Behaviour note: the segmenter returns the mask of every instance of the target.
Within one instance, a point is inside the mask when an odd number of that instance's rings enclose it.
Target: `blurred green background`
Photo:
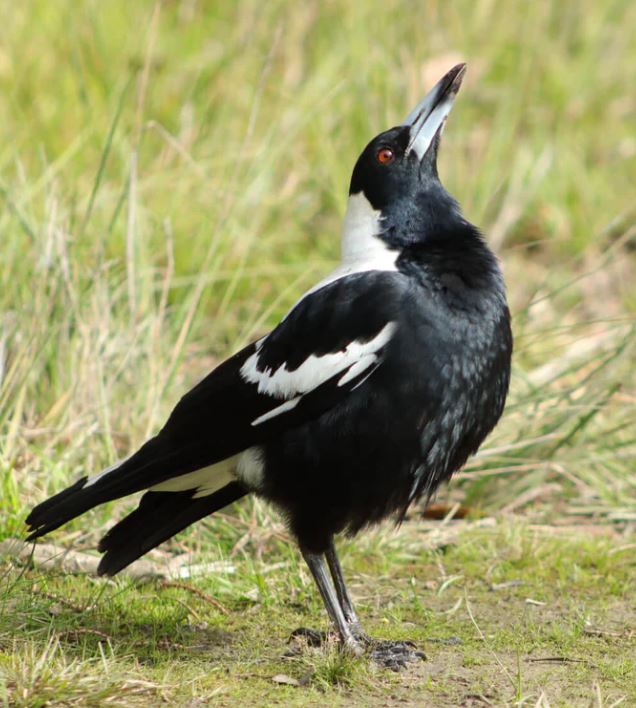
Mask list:
[[[561,3],[459,2],[162,2],[31,1],[4,5],[0,33],[0,325],[0,428],[1,534],[16,533],[28,506],[80,474],[93,471],[125,454],[158,426],[181,393],[221,357],[270,328],[302,292],[338,260],[340,226],[352,164],[369,138],[400,120],[439,77],[458,60],[468,61],[469,72],[445,134],[439,173],[470,219],[481,226],[505,264],[517,340],[513,388],[507,415],[483,453],[458,478],[462,496],[477,505],[524,505],[543,498],[570,499],[599,514],[624,513],[634,502],[634,273],[636,153],[636,98],[634,88],[636,6],[629,1]]]

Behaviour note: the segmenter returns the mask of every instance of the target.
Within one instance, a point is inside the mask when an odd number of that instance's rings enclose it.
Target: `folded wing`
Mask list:
[[[395,273],[367,272],[345,277],[305,296],[268,336],[248,346],[221,364],[180,400],[162,430],[129,458],[91,478],[85,478],[36,507],[27,519],[32,538],[42,535],[98,504],[162,484],[181,490],[179,479],[231,457],[284,431],[313,419],[344,400],[382,364],[384,353],[396,332],[401,291],[405,286],[400,275]]]

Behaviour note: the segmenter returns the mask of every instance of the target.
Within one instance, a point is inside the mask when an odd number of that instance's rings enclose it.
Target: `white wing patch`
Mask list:
[[[240,455],[236,470],[237,479],[250,489],[257,490],[262,486],[264,471],[263,451],[260,447],[254,446],[246,450]]]
[[[311,355],[298,367],[291,371],[283,364],[275,370],[267,367],[261,372],[258,368],[258,361],[260,353],[260,347],[246,360],[241,369],[241,376],[246,381],[257,385],[259,393],[264,393],[274,397],[289,399],[310,392],[329,379],[357,364],[362,360],[374,361],[378,351],[386,345],[391,338],[396,328],[396,322],[389,322],[373,339],[366,341],[354,340],[342,350],[320,356]]]
[[[301,396],[297,396],[287,401],[256,418],[251,423],[252,427],[258,425],[285,412],[293,409],[298,404],[301,399]]]
[[[342,350],[320,356],[311,355],[298,367],[291,371],[283,364],[274,370],[268,367],[261,371],[258,366],[261,346],[246,360],[241,369],[241,377],[249,383],[256,384],[259,392],[278,398],[286,398],[285,402],[253,420],[251,425],[257,425],[295,407],[303,396],[338,374],[344,373],[337,385],[343,385],[368,369],[376,365],[379,356],[378,352],[389,342],[396,328],[396,322],[388,322],[375,337],[367,341],[354,340]]]
[[[86,488],[91,486],[111,473],[116,471],[128,458],[124,458],[105,469],[94,475],[88,478],[83,487]]]
[[[259,447],[252,447],[238,454],[214,464],[186,474],[176,476],[150,487],[148,491],[159,492],[170,492],[193,491],[192,499],[196,499],[210,495],[214,493],[229,483],[237,479],[245,484],[248,488],[256,489],[262,484],[263,470],[262,452]]]
[[[197,498],[211,494],[235,479],[234,473],[237,463],[237,455],[217,463],[186,474],[175,476],[149,488],[152,492],[177,492],[191,490],[197,490],[192,498]]]
[[[338,382],[338,386],[342,386],[352,380],[357,376],[375,365],[378,358],[376,353],[371,353],[362,357],[348,369]]]

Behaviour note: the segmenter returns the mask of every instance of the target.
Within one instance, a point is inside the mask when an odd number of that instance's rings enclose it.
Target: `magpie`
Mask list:
[[[465,63],[451,69],[400,125],[378,135],[364,148],[353,169],[342,237],[342,264],[303,295],[272,331],[224,361],[180,399],[162,429],[131,456],[93,476],[84,478],[35,507],[26,520],[32,541],[98,505],[143,490],[138,507],[109,530],[99,543],[100,573],[111,576],[186,527],[251,493],[280,509],[314,579],[341,645],[358,656],[367,650],[378,662],[395,669],[422,655],[411,642],[383,642],[370,639],[362,629],[346,586],[333,539],[340,533],[351,535],[390,516],[400,522],[408,506],[420,498],[427,499],[475,452],[501,416],[509,384],[512,338],[502,271],[479,230],[464,218],[456,200],[444,189],[437,174],[437,157],[441,134],[464,75]]]

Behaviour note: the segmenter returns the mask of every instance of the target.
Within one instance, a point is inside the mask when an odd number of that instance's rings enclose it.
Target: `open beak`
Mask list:
[[[404,121],[404,125],[410,128],[409,142],[406,151],[407,155],[413,149],[421,162],[434,140],[436,134],[441,130],[452,107],[466,70],[466,64],[462,63],[453,67],[448,73],[444,75],[427,95],[413,110]]]

